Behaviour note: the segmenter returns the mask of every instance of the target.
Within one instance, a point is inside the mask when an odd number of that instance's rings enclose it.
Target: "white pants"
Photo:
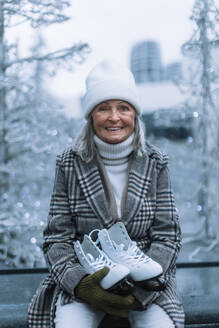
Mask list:
[[[97,328],[103,318],[105,314],[104,312],[95,310],[89,305],[84,303],[75,302],[65,305],[60,305],[60,296],[56,305],[55,328],[73,328],[77,327],[84,328]],[[174,328],[173,322],[165,311],[159,306],[154,303],[148,307],[146,311],[127,311],[127,316],[132,328]]]

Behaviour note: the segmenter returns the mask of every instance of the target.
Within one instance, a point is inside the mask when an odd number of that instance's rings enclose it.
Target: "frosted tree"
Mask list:
[[[202,228],[199,232],[198,238],[203,237],[210,240],[214,235],[212,227],[213,219],[217,216],[219,200],[218,188],[217,187],[218,169],[219,169],[217,152],[218,146],[218,109],[213,98],[214,91],[218,82],[219,74],[218,67],[215,61],[214,51],[218,44],[218,33],[219,11],[214,0],[195,0],[191,18],[194,24],[194,31],[190,39],[183,46],[183,52],[189,59],[189,76],[190,80],[189,89],[189,103],[192,108],[196,107],[196,120],[197,124],[195,128],[195,143],[196,147],[199,151],[197,159],[197,169],[200,170],[200,184],[197,191],[197,208],[201,219],[203,223]],[[212,245],[214,245],[218,242],[214,240],[206,250],[212,249]],[[200,249],[199,247],[191,256],[191,257],[198,253]],[[187,240],[194,240],[195,236]]]
[[[29,195],[42,198],[48,189],[48,175],[51,158],[50,154],[58,151],[61,142],[66,145],[66,141],[71,137],[64,131],[64,127],[70,128],[65,118],[60,114],[55,114],[56,106],[42,89],[42,77],[45,72],[53,73],[61,66],[71,70],[73,62],[83,62],[89,49],[87,44],[79,43],[65,49],[58,49],[54,52],[44,53],[42,41],[33,49],[31,55],[27,57],[19,57],[19,43],[9,43],[8,35],[11,29],[16,29],[17,25],[24,24],[26,28],[33,28],[38,29],[51,24],[61,23],[69,19],[64,13],[71,1],[23,0],[0,0],[0,7],[0,182],[0,260],[4,261],[9,257],[9,262],[15,265],[26,265],[33,266],[37,260],[37,248],[35,244],[35,237],[31,232],[36,229],[35,224],[44,224],[39,219],[40,202],[36,200],[33,205],[33,200]],[[35,248],[31,250],[30,238]],[[35,214],[32,212],[35,206]]]

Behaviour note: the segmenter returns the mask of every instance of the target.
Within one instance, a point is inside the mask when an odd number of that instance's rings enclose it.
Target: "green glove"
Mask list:
[[[126,317],[126,313],[125,310],[130,309],[132,310],[136,308],[136,299],[132,295],[122,296],[111,293],[108,292],[101,287],[99,283],[107,274],[109,272],[109,268],[105,267],[103,269],[99,270],[93,274],[82,278],[78,285],[76,286],[75,291],[75,296],[87,302],[95,308],[111,315],[122,317]]]

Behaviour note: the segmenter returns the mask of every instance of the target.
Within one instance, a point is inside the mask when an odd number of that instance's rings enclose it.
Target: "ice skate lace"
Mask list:
[[[138,247],[134,241],[129,245],[127,250],[124,249],[124,244],[117,244],[113,241],[114,246],[118,252],[126,261],[133,262],[136,264],[141,263],[146,263],[150,261],[150,258],[141,251]]]
[[[92,265],[96,270],[103,268],[105,266],[111,268],[115,267],[116,264],[110,260],[110,259],[101,249],[101,255],[99,256],[95,259],[94,258],[89,252],[87,255],[87,257]],[[92,236],[96,231],[97,233],[101,230],[97,229],[94,229],[89,233],[89,237],[92,241],[94,243],[97,245],[99,244],[99,240],[98,237],[95,241],[92,237]]]
[[[102,254],[95,259],[90,253],[87,253],[87,258],[91,264],[94,269],[97,270],[101,269],[106,266],[110,268],[112,268],[116,265],[104,254]]]

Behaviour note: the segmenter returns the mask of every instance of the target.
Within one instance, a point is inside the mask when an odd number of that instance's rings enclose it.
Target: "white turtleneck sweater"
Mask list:
[[[98,149],[104,165],[106,169],[109,179],[112,185],[117,206],[117,210],[119,218],[121,218],[121,201],[123,192],[126,182],[127,177],[128,161],[128,157],[134,149],[132,144],[134,136],[134,133],[130,136],[124,141],[118,144],[112,144],[106,143],[99,138],[95,134],[94,141]]]

